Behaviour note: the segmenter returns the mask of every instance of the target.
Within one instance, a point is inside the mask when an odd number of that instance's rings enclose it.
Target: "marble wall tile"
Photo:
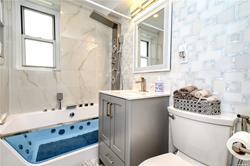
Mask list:
[[[7,113],[9,109],[9,56],[11,53],[11,47],[9,47],[11,42],[10,40],[11,36],[11,34],[9,30],[10,29],[12,28],[11,23],[11,19],[8,19],[4,18],[4,27],[0,27],[0,31],[5,32],[0,34],[4,34],[0,38],[3,39],[4,44],[3,46],[3,50],[4,58],[1,58],[0,56],[0,117],[3,113]],[[9,7],[10,5],[11,4],[7,1],[4,1],[4,16],[9,15],[10,11]]]
[[[133,22],[123,21],[122,28],[122,33],[125,40],[123,48],[122,71],[123,84],[124,89],[130,89],[133,85],[136,79],[140,76],[145,76],[149,89],[160,76],[170,90],[170,92],[183,86],[190,84],[195,84],[201,88],[205,88],[214,92],[222,101],[222,111],[235,112],[242,113],[250,115],[249,84],[250,77],[249,40],[250,0],[177,0],[173,2],[173,19],[172,52],[172,68],[170,72],[164,72],[137,74],[133,74],[133,42],[126,42],[128,40],[133,41]],[[186,43],[188,47],[188,64],[180,64],[180,60],[177,54],[179,45]]]
[[[59,71],[24,71],[13,68],[10,69],[11,76],[10,105],[10,113],[18,113],[40,111],[57,107],[56,97],[56,93],[60,92],[64,93],[63,106],[70,105],[93,102],[98,103],[98,91],[104,89],[110,89],[111,63],[111,46],[112,30],[104,25],[93,20],[89,16],[92,11],[82,6],[78,6],[62,1],[61,8],[61,65]]]

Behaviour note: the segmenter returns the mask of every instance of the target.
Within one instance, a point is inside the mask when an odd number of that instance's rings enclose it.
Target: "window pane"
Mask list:
[[[35,66],[50,67],[54,67],[53,50],[53,44],[44,42],[36,41],[28,39],[25,39],[25,49],[26,57],[25,55],[26,60],[25,64],[28,66]]]
[[[142,57],[147,57],[148,55],[148,42],[144,41],[140,41],[140,53]]]
[[[141,63],[140,67],[147,67],[148,65],[148,59],[144,58],[141,58]]]
[[[32,10],[25,8],[24,9],[24,30],[25,35],[28,35],[34,37],[41,37],[41,38],[53,40],[53,33],[54,29],[53,27],[54,21],[53,16],[42,13]]]

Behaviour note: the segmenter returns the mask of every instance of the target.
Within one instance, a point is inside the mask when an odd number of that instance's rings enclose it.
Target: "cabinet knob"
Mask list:
[[[111,159],[110,158],[109,156],[111,155],[107,154],[105,156],[109,163],[113,165],[114,163],[115,162]]]

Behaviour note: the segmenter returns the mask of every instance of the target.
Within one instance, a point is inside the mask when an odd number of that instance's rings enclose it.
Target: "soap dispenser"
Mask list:
[[[164,92],[164,82],[162,81],[160,75],[155,83],[155,92]]]

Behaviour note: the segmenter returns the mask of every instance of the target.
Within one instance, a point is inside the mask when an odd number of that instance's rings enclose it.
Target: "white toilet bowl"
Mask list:
[[[139,165],[140,166],[164,166],[168,165],[173,166],[205,166],[205,165],[197,161],[190,158],[184,154],[180,152],[177,152],[177,154],[169,153],[164,154],[159,156],[154,157],[144,161],[144,162]]]
[[[141,163],[139,166],[203,166],[207,165],[216,166],[228,166],[231,160],[226,147],[226,142],[231,135],[232,129],[235,123],[236,115],[232,114],[223,113],[220,115],[205,115],[184,111],[178,110],[172,107],[168,107],[168,111],[170,115],[170,128],[172,139],[172,143],[174,147],[178,150],[177,154],[168,153],[148,159]]]

